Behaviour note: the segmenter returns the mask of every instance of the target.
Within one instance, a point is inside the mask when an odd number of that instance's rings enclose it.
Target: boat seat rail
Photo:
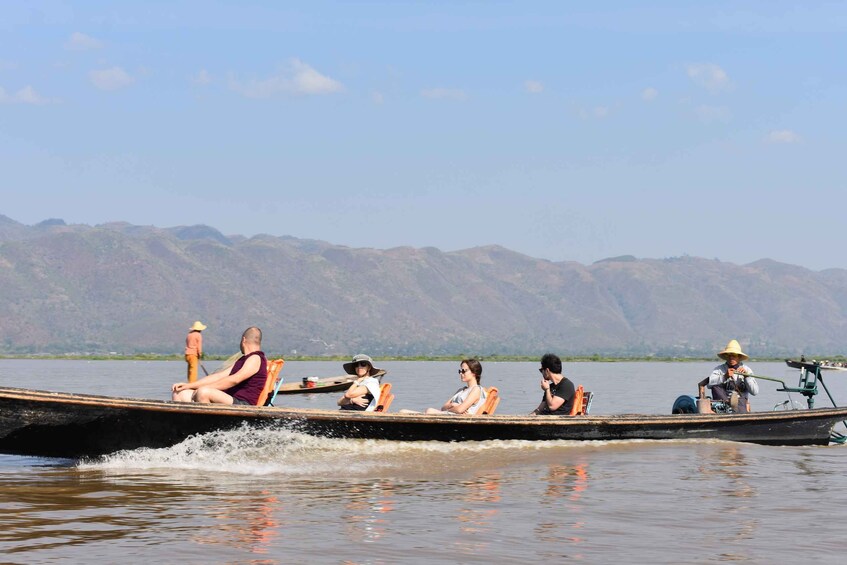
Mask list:
[[[499,391],[497,387],[492,386],[487,389],[486,400],[476,413],[478,415],[493,415],[500,401]]]
[[[281,370],[285,362],[282,358],[267,361],[267,376],[264,388],[260,394],[256,404],[258,406],[272,406],[278,392],[279,388],[283,381],[283,379],[280,375]]]
[[[394,394],[390,392],[392,387],[391,383],[383,383],[380,387],[380,395],[377,406],[375,409],[376,412],[387,412],[389,407],[392,402],[394,398]]]
[[[584,390],[582,385],[578,385],[576,389],[574,396],[573,404],[569,415],[574,416],[582,413],[583,404],[584,396]]]
[[[593,399],[593,393],[589,391],[583,391],[583,399],[581,411],[580,410],[579,415],[585,415],[589,414],[591,407]]]

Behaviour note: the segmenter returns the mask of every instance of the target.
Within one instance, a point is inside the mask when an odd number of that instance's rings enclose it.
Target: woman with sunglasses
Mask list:
[[[379,401],[380,391],[380,383],[377,377],[384,375],[386,371],[374,367],[370,356],[362,354],[358,354],[353,357],[352,361],[342,366],[347,374],[356,375],[356,379],[339,400],[338,404],[342,410],[374,411]]]
[[[458,372],[461,379],[465,386],[459,389],[440,409],[430,408],[426,410],[426,414],[440,414],[445,413],[474,415],[486,399],[485,391],[480,385],[482,370],[481,363],[475,359],[466,359],[461,362]]]

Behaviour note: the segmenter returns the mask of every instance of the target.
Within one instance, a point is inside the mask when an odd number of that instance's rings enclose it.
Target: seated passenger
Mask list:
[[[531,414],[536,415],[570,415],[574,404],[575,387],[573,383],[562,374],[562,363],[559,357],[551,353],[547,353],[541,359],[541,366],[540,370],[542,377],[540,385],[544,393],[541,403]]]
[[[375,411],[379,401],[380,391],[380,383],[376,376],[384,371],[374,367],[370,356],[362,354],[356,354],[351,361],[342,365],[346,373],[357,376],[356,380],[338,401],[341,410]]]
[[[175,383],[172,387],[172,401],[187,402],[256,405],[267,380],[267,361],[261,349],[262,331],[257,327],[251,327],[243,332],[240,347],[242,355],[231,368],[222,369],[194,382]]]
[[[484,389],[479,384],[481,379],[482,369],[481,363],[475,359],[466,359],[461,362],[458,372],[461,380],[466,385],[459,389],[440,409],[430,408],[426,410],[426,414],[441,414],[445,413],[474,415],[484,403],[486,396]]]
[[[757,382],[753,375],[753,371],[742,362],[749,357],[741,351],[739,342],[733,339],[727,345],[717,356],[726,362],[714,368],[710,375],[698,383],[699,398],[704,399],[706,386],[710,389],[713,400],[718,400],[735,404],[732,395],[736,392],[737,404],[732,406],[734,412],[746,413],[750,411],[749,400],[749,395],[757,395],[759,390]]]

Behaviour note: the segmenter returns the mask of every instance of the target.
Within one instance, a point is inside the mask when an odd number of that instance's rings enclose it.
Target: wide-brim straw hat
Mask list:
[[[188,330],[193,331],[201,331],[206,330],[207,326],[203,324],[198,320],[199,321],[195,321],[191,328]]]
[[[351,361],[342,365],[347,374],[355,375],[356,373],[355,369],[357,364],[362,361],[370,363],[369,376],[376,376],[384,371],[373,366],[373,359],[369,356],[364,354],[356,354]]]
[[[741,349],[740,345],[738,341],[733,339],[727,345],[724,350],[716,354],[718,357],[724,360],[727,360],[728,355],[733,354],[738,355],[741,360],[747,360],[748,356]]]

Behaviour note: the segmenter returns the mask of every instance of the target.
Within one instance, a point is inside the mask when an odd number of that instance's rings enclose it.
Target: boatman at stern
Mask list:
[[[242,355],[231,368],[225,368],[194,382],[186,382],[175,383],[172,387],[172,400],[180,402],[187,402],[256,405],[267,380],[267,361],[261,349],[262,331],[257,327],[250,327],[242,333],[240,349]]]
[[[199,359],[202,359],[203,346],[202,331],[208,327],[197,320],[191,327],[185,341],[185,358],[187,365],[187,381],[194,382],[197,380]]]
[[[714,368],[710,375],[698,383],[699,398],[705,398],[705,388],[708,387],[711,391],[712,399],[730,403],[734,412],[745,413],[750,412],[749,395],[757,395],[760,390],[751,368],[743,363],[748,357],[741,349],[739,342],[733,339],[727,345],[717,356],[726,362]],[[736,405],[734,399],[738,399]]]

